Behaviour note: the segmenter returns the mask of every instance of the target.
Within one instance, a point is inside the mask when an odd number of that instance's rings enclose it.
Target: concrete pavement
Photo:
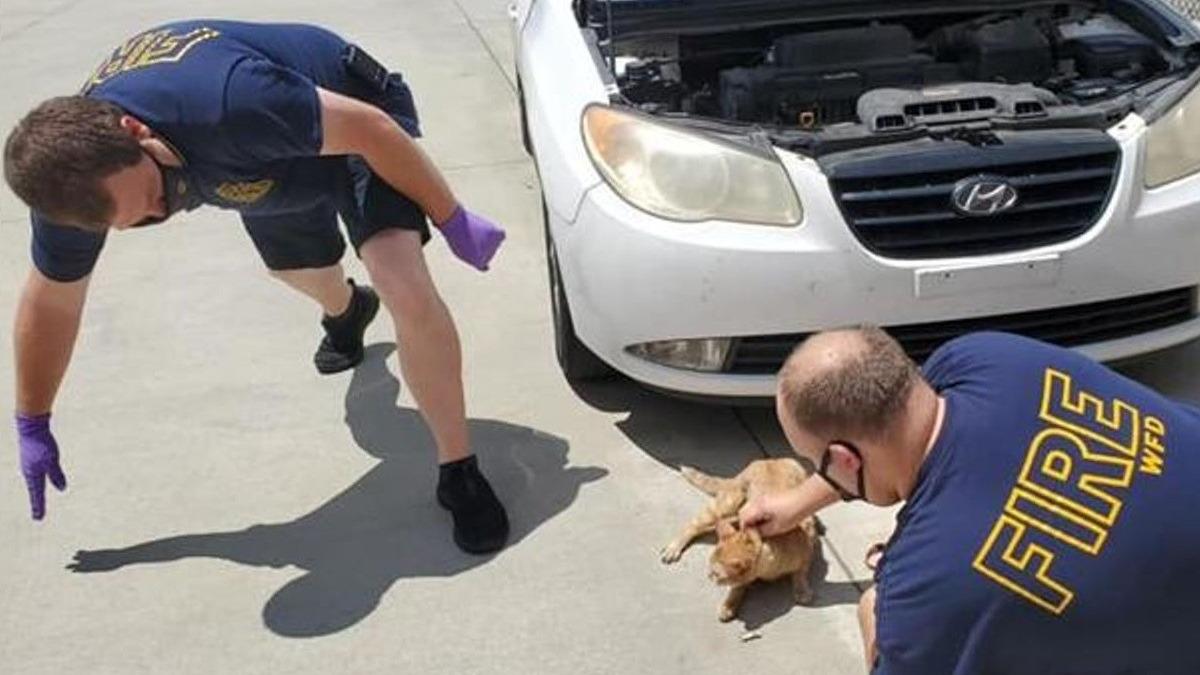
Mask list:
[[[94,280],[85,326],[54,420],[71,489],[50,495],[46,522],[30,522],[11,432],[0,435],[0,672],[27,675],[170,673],[689,673],[794,673],[837,675],[862,672],[854,606],[868,576],[860,562],[865,545],[888,534],[890,514],[865,507],[835,507],[826,514],[825,575],[815,607],[791,607],[786,584],[752,592],[741,620],[725,626],[714,619],[721,593],[704,578],[708,545],[700,543],[676,567],[661,566],[656,552],[705,501],[674,472],[680,462],[729,476],[752,458],[788,452],[767,411],[707,407],[671,400],[620,382],[574,391],[562,380],[553,359],[536,175],[520,147],[504,0],[184,2],[6,0],[0,12],[0,126],[6,134],[18,117],[44,97],[74,91],[96,62],[125,37],[157,21],[196,16],[322,23],[361,43],[411,81],[422,117],[426,146],[466,204],[506,225],[510,238],[485,276],[455,261],[438,237],[428,247],[431,265],[463,335],[471,430],[486,469],[511,510],[513,545],[490,559],[461,555],[449,539],[449,519],[432,501],[435,472],[431,440],[398,379],[388,322],[375,322],[367,361],[356,372],[320,378],[308,362],[318,338],[318,310],[268,278],[233,214],[203,208],[159,230],[113,236]],[[12,373],[10,321],[28,262],[26,212],[7,190],[0,191],[0,372]],[[1172,394],[1200,398],[1195,345],[1142,361],[1129,371]],[[0,410],[12,409],[9,378],[0,389]],[[739,638],[753,628],[763,637],[746,643]]]

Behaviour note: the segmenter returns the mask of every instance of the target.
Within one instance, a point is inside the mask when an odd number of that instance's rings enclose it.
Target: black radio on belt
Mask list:
[[[342,60],[347,70],[360,78],[376,90],[382,92],[386,91],[390,72],[366,52],[356,45],[350,44],[343,49]]]

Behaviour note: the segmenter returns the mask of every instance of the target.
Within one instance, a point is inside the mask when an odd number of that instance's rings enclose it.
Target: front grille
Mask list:
[[[953,321],[885,327],[888,333],[898,340],[910,356],[919,363],[943,343],[961,335],[982,330],[1005,331],[1068,347],[1127,337],[1172,326],[1196,317],[1194,288],[1184,288],[1128,298],[1067,307]],[[775,374],[794,347],[809,334],[787,334],[739,338],[736,342],[726,372],[737,374]]]
[[[1185,16],[1194,20],[1200,20],[1200,1],[1194,0],[1168,0],[1169,4]]]
[[[858,151],[822,159],[822,167],[852,232],[869,250],[889,258],[907,259],[959,257],[1022,250],[1068,240],[1085,232],[1097,221],[1110,195],[1120,154],[1114,141],[1102,132],[1079,129],[995,134],[990,142],[958,140],[922,140],[871,153]],[[999,177],[1016,189],[1019,197],[1014,208],[993,215],[977,216],[959,214],[951,204],[957,182],[977,176]]]

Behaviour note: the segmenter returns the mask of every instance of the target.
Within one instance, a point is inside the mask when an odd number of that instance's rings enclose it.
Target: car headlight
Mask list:
[[[1153,188],[1183,178],[1200,171],[1200,112],[1200,86],[1196,86],[1172,109],[1150,127],[1147,133],[1145,178],[1147,186]]]
[[[767,225],[788,226],[801,222],[802,210],[792,184],[778,159],[771,152],[759,152],[658,122],[644,116],[601,105],[588,106],[583,115],[583,136],[590,156],[607,183],[629,203],[654,215],[677,221],[725,220]]]

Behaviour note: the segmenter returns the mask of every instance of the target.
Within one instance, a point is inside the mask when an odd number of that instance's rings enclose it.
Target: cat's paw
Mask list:
[[[682,556],[685,546],[677,542],[672,542],[664,547],[660,553],[660,559],[663,564],[671,564],[677,562]]]
[[[735,608],[723,604],[719,609],[717,617],[720,622],[725,623],[731,621],[735,618],[737,613]]]
[[[795,598],[796,604],[804,606],[811,605],[815,599],[815,591],[811,588],[807,588],[802,591],[797,592],[794,596]]]

